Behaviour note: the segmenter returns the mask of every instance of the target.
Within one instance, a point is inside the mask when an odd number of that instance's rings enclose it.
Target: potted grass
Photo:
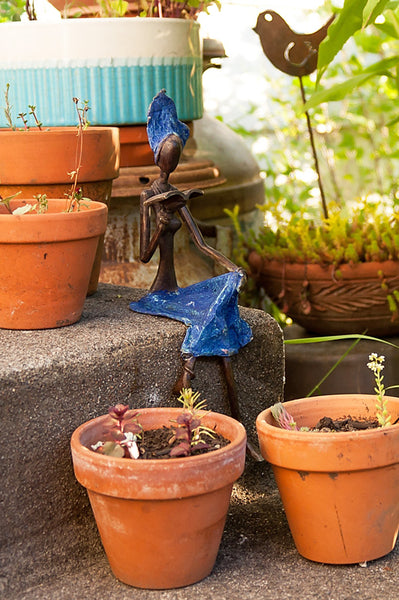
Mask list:
[[[285,314],[308,331],[320,334],[368,333],[379,336],[396,335],[399,331],[399,286],[397,187],[397,164],[394,149],[397,143],[398,128],[394,101],[395,89],[394,70],[399,58],[393,54],[398,33],[392,25],[398,15],[390,13],[392,6],[385,13],[385,26],[374,24],[376,33],[362,31],[352,57],[331,66],[329,81],[342,81],[333,87],[315,92],[305,105],[305,89],[315,89],[311,81],[300,78],[301,97],[295,88],[298,112],[306,109],[309,124],[311,115],[314,125],[308,133],[313,144],[305,147],[300,134],[288,132],[294,143],[290,144],[285,137],[284,160],[275,156],[274,175],[271,155],[265,172],[273,182],[268,188],[264,209],[265,225],[258,233],[241,236],[243,251],[253,279]],[[386,4],[382,2],[371,15],[365,8],[366,3],[347,0],[342,11],[329,28],[327,37],[320,45],[318,75],[322,74],[342,44],[360,24],[372,26]],[[385,58],[363,69],[360,64],[366,52],[373,52],[379,58],[384,42]],[[301,189],[293,193],[291,187],[280,182],[293,182],[298,173],[302,173]],[[312,163],[309,158],[311,148],[314,152],[313,186],[307,185]],[[356,178],[363,185],[356,187],[351,181]],[[389,75],[383,80],[375,79],[383,73]],[[303,156],[295,154],[298,145]],[[323,108],[310,114],[321,103]],[[356,192],[349,198],[348,189]]]
[[[86,126],[87,105],[80,109],[76,97],[74,101],[78,110],[79,124],[77,128],[47,130],[38,124],[38,131],[11,129],[0,133],[2,137],[1,153],[0,240],[1,256],[0,327],[10,329],[37,329],[58,327],[74,323],[80,319],[86,296],[92,286],[97,287],[99,267],[94,265],[99,252],[99,242],[105,232],[107,221],[107,205],[103,202],[94,201],[83,195],[84,164],[89,170],[88,178],[104,169],[109,178],[116,176],[118,159],[117,130],[110,128],[88,133]],[[95,152],[98,142],[103,142],[103,147]],[[55,162],[53,180],[51,161]],[[90,150],[95,150],[90,164]],[[102,175],[97,179],[107,179]]]
[[[256,423],[261,451],[264,458],[271,463],[291,532],[298,552],[306,558],[318,562],[337,564],[363,563],[386,555],[394,548],[398,532],[399,518],[399,398],[385,396],[382,372],[384,358],[371,353],[368,366],[374,371],[377,395],[347,394],[298,399],[269,408],[258,415]]]
[[[245,460],[246,436],[243,426],[232,418],[218,413],[203,411],[204,403],[198,401],[198,394],[187,388],[181,395],[182,408],[153,408],[129,411],[127,406],[118,405],[110,409],[108,414],[84,423],[72,435],[71,446],[75,477],[87,490],[103,545],[114,575],[123,582],[136,587],[151,589],[166,589],[187,586],[209,575],[215,562],[225,523],[233,483],[243,472]]]

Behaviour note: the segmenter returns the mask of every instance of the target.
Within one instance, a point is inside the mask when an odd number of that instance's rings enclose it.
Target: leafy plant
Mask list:
[[[166,447],[157,449],[157,456],[163,458],[168,457],[173,458],[190,456],[200,450],[217,449],[217,443],[211,447],[204,437],[215,438],[215,432],[201,423],[204,415],[205,401],[199,401],[200,394],[190,389],[183,389],[178,399],[182,405],[182,411],[175,420],[171,420],[170,427],[159,431],[168,433],[165,439],[162,434],[160,443],[164,443]],[[94,451],[111,456],[139,459],[146,458],[146,446],[151,430],[145,431],[137,419],[139,415],[138,411],[132,410],[126,405],[119,404],[110,408],[108,412],[112,420],[110,426],[105,428],[104,439],[91,446]]]
[[[81,103],[79,99],[74,96],[73,101],[76,107],[78,123],[77,128],[77,141],[75,161],[76,166],[74,170],[68,173],[72,181],[71,188],[67,196],[65,212],[79,211],[84,204],[91,201],[87,198],[83,197],[82,189],[78,187],[78,182],[80,170],[82,165],[83,149],[83,132],[89,125],[87,114],[89,109],[88,100]],[[13,214],[20,215],[35,212],[39,214],[45,213],[48,208],[48,202],[46,194],[39,194],[34,198],[38,201],[34,204],[26,204],[12,211],[9,202],[21,192],[18,193],[4,199],[0,197],[0,205],[4,205],[8,212]],[[9,97],[9,85],[7,83],[5,93],[5,104],[4,111],[8,125],[14,132],[18,129],[14,124],[12,116],[12,108]],[[43,130],[42,122],[38,118],[36,112],[36,106],[29,104],[29,116],[33,117],[35,126],[41,131]],[[18,117],[23,121],[23,126],[22,131],[27,132],[30,130],[26,113],[19,113]]]
[[[139,0],[139,4],[140,16],[147,17],[174,18],[183,18],[196,19],[201,12],[208,12],[209,6],[216,6],[220,11],[221,5],[221,0]]]
[[[189,388],[181,390],[181,394],[178,400],[183,404],[183,412],[177,417],[173,435],[169,442],[171,444],[177,440],[180,441],[178,445],[171,449],[170,453],[170,457],[187,456],[191,455],[194,449],[206,449],[210,446],[204,440],[205,435],[213,437],[213,431],[201,424],[202,417],[199,413],[206,408],[206,401],[199,401],[200,394]]]
[[[21,16],[25,11],[28,16],[29,20],[36,20],[36,15],[34,5],[34,3],[29,0],[0,0],[0,22],[17,21],[21,21]]]
[[[121,458],[126,457],[135,459],[139,458],[139,453],[137,441],[141,437],[142,431],[142,427],[137,421],[138,411],[130,410],[127,405],[117,404],[109,409],[108,413],[112,420],[112,424],[107,432],[107,436],[112,438],[106,441],[100,441],[92,445],[92,449],[100,453],[107,455]]]

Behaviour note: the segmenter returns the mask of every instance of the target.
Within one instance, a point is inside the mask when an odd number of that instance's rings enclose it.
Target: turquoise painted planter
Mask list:
[[[174,99],[180,120],[190,120],[202,118],[202,51],[199,36],[199,25],[191,21],[176,19],[153,19],[127,18],[123,19],[73,19],[50,23],[33,22],[0,24],[0,90],[5,90],[6,84],[10,84],[9,94],[15,121],[19,112],[28,112],[28,105],[36,105],[39,118],[48,126],[67,126],[76,124],[76,114],[72,97],[90,101],[89,121],[94,125],[122,125],[146,123],[148,107],[155,95],[163,88]],[[0,127],[7,126],[3,112],[0,114]]]

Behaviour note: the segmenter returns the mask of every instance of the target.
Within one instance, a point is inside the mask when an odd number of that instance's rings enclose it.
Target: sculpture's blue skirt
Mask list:
[[[148,314],[167,317],[183,322],[189,327],[182,345],[181,350],[183,355],[202,356],[229,356],[237,353],[239,349],[252,340],[252,333],[248,324],[240,317],[238,307],[238,290],[243,275],[239,272],[232,272],[171,292],[163,291],[151,292],[137,302],[131,302],[130,307],[133,311]]]

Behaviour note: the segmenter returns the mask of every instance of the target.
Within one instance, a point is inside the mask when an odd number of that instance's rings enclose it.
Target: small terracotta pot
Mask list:
[[[261,451],[264,458],[271,463],[294,541],[299,553],[310,560],[334,564],[360,563],[378,558],[390,552],[395,546],[399,524],[399,424],[388,427],[354,432],[326,433],[293,431],[282,429],[276,424],[269,408],[258,415],[256,422]],[[337,418],[349,415],[356,417],[373,417],[375,413],[375,395],[346,394],[301,399],[283,403],[287,410],[292,415],[298,426],[314,426],[322,416]],[[399,416],[399,398],[388,397],[388,407],[394,423]]]
[[[107,208],[105,204],[92,201],[78,212],[65,213],[66,199],[50,199],[48,211],[43,214],[29,214],[19,215],[5,214],[3,207],[0,216],[0,278],[2,282],[0,289],[0,328],[13,329],[38,329],[58,327],[74,323],[80,319],[84,304],[100,235],[104,234],[107,222]],[[28,202],[15,199],[10,202],[12,210]],[[29,204],[35,204],[36,200],[31,198]]]
[[[5,129],[0,129],[0,194],[3,198],[18,193],[18,199],[29,199],[39,194],[46,194],[48,198],[63,198],[70,191],[72,182],[70,174],[76,167],[77,144],[78,140],[76,127],[54,127],[41,130],[32,128],[28,131],[16,131]],[[94,201],[110,204],[113,179],[117,178],[119,173],[119,132],[117,127],[90,127],[83,131],[83,150],[78,182],[84,196]],[[88,288],[89,295],[97,290],[104,239],[103,234],[99,239],[98,247]]]
[[[119,128],[120,146],[120,167],[132,167],[152,165],[154,164],[154,156],[148,141],[147,130],[146,125],[134,125],[130,126],[123,126]]]
[[[338,269],[330,265],[323,266],[318,264],[290,263],[264,259],[256,251],[252,251],[248,258],[251,275],[283,312],[308,331],[323,335],[338,334],[363,333],[367,330],[368,335],[381,337],[399,334],[399,316],[391,311],[386,297],[399,287],[399,261],[372,262],[340,265]]]
[[[104,548],[114,575],[123,582],[136,587],[151,589],[168,589],[190,585],[209,575],[215,562],[225,523],[233,482],[243,473],[245,462],[246,434],[242,425],[230,417],[212,412],[203,417],[203,423],[232,441],[229,445],[216,451],[192,457],[154,460],[138,460],[108,457],[89,450],[90,446],[103,438],[103,431],[109,416],[98,417],[80,426],[72,435],[71,445],[75,476],[80,483],[86,487]],[[177,408],[140,409],[138,418],[145,430],[168,426],[182,411]]]

